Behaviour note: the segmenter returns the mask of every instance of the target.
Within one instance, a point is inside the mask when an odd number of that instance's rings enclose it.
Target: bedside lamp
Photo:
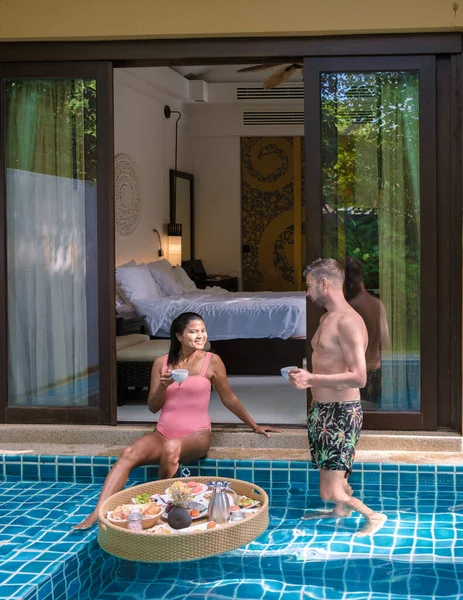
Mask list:
[[[167,225],[168,245],[168,259],[172,266],[181,265],[182,255],[182,225],[175,223],[170,223]]]

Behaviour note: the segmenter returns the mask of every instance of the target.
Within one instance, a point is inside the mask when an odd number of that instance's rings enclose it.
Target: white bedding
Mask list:
[[[306,298],[304,292],[230,292],[217,287],[207,289],[175,296],[132,301],[138,314],[146,315],[146,321],[151,334],[162,337],[169,337],[170,326],[174,318],[184,312],[196,312],[203,316],[210,341],[243,338],[275,338],[306,337]]]

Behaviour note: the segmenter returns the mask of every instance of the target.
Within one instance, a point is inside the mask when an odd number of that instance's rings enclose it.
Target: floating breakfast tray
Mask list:
[[[268,496],[262,488],[246,481],[218,477],[217,479],[230,482],[230,487],[238,494],[257,500],[261,503],[258,509],[241,520],[235,521],[202,531],[181,532],[168,535],[150,533],[149,529],[142,532],[134,532],[112,524],[106,517],[107,512],[114,510],[117,506],[130,503],[132,498],[140,493],[157,494],[164,494],[166,489],[177,481],[186,481],[180,478],[156,481],[128,488],[108,498],[102,505],[99,511],[98,540],[101,547],[109,553],[124,559],[145,562],[175,562],[193,560],[223,553],[248,543],[266,531],[269,522],[268,511]],[[188,480],[206,483],[210,481],[212,477],[192,477]],[[208,519],[195,520],[192,525],[207,523]]]

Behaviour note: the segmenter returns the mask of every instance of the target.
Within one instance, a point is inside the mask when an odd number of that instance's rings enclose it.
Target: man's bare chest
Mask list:
[[[329,321],[325,321],[320,324],[311,341],[313,351],[319,354],[331,354],[340,352],[341,350],[337,333],[337,329],[334,322]]]

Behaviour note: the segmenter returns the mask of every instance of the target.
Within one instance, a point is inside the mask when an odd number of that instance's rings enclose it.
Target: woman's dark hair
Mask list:
[[[186,312],[177,316],[172,322],[170,330],[170,338],[171,342],[168,357],[167,364],[174,366],[178,364],[180,358],[181,344],[177,337],[178,333],[181,336],[192,320],[200,320],[204,322],[203,316],[193,312]]]

